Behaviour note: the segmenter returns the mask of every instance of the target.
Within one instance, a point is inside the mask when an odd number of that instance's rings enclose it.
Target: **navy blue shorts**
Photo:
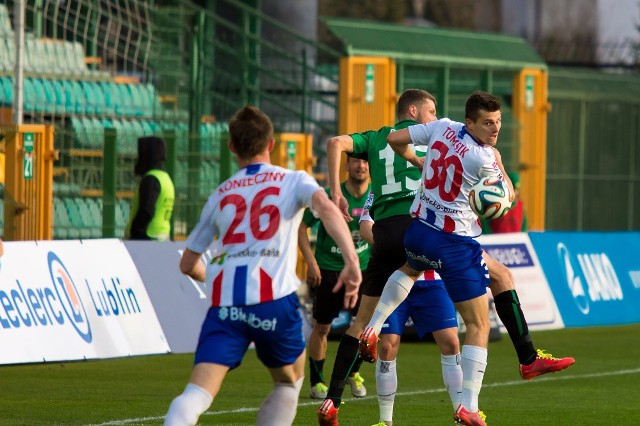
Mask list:
[[[431,332],[458,326],[455,308],[441,280],[433,280],[425,281],[421,280],[416,282],[405,301],[388,317],[387,321],[383,324],[381,334],[393,334],[402,335],[408,319],[411,318],[414,327],[420,338]]]
[[[474,238],[447,233],[434,228],[414,218],[404,237],[404,244],[407,257],[407,261],[412,268],[421,271],[433,269],[438,273],[444,282],[446,289],[454,303],[470,300],[485,294],[489,281],[489,272],[483,259],[481,246]]]
[[[255,343],[257,356],[267,368],[277,368],[293,364],[306,348],[302,328],[302,320],[299,309],[300,305],[296,292],[287,296],[270,302],[253,305],[224,307],[211,307],[203,323],[195,356],[194,364],[205,362],[227,366],[231,369],[238,367],[251,342]]]

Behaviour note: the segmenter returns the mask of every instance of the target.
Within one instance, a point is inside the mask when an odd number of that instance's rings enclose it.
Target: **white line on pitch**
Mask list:
[[[593,378],[640,373],[640,368],[578,375],[565,374],[558,376],[547,376],[538,378],[533,382],[521,380],[491,383],[486,383],[481,386],[484,388],[490,388],[519,385],[535,383],[546,381],[569,380],[576,379]],[[153,417],[145,417],[121,420],[116,420],[88,426],[113,426],[143,424],[150,421],[160,421],[164,419],[164,416],[155,416]],[[218,411],[207,411],[200,416],[216,416],[228,414],[234,414],[250,412],[257,412],[259,408],[255,407],[245,407],[237,409]],[[405,396],[446,392],[446,388],[439,388],[437,389],[431,389],[407,392],[398,392],[396,396]],[[377,399],[377,396],[369,396],[362,398],[345,398],[344,401],[351,401]],[[302,407],[315,405],[319,405],[320,401],[312,401],[299,403],[297,407]]]

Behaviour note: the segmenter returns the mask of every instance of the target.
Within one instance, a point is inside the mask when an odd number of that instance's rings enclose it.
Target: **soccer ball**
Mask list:
[[[484,178],[475,184],[471,189],[469,195],[469,200],[471,208],[479,217],[492,220],[499,218],[505,215],[511,207],[511,203],[509,200],[509,191],[507,185],[501,180],[497,178]]]

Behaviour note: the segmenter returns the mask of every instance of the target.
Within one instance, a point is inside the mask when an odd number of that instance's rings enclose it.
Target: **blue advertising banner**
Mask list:
[[[549,232],[539,233],[531,232],[529,235],[558,306],[565,326],[586,326],[640,323],[640,242],[640,232]]]

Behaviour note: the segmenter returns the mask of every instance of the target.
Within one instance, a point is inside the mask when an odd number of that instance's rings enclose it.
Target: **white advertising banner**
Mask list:
[[[5,242],[0,269],[0,364],[105,358],[170,352],[169,347],[141,278],[123,242],[117,239],[104,240]]]
[[[509,268],[513,274],[515,285],[521,305],[529,326],[531,330],[557,329],[564,327],[563,321],[558,309],[557,305],[539,261],[531,243],[529,236],[525,233],[509,233],[502,234],[483,235],[478,239],[485,251],[495,259],[499,261]],[[504,326],[500,323],[501,331],[506,332]]]

